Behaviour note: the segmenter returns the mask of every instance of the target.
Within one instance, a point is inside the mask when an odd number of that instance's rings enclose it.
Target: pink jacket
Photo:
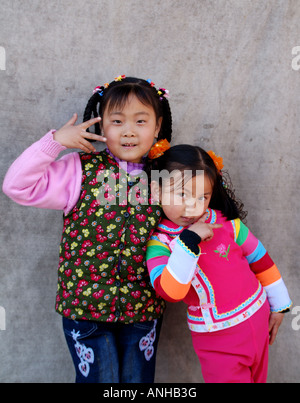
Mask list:
[[[59,159],[56,159],[62,151],[67,149],[53,139],[53,134],[56,130],[52,130],[24,151],[10,167],[5,177],[3,184],[3,192],[18,204],[46,209],[63,210],[66,216],[74,207],[80,197],[82,177],[82,168],[79,153],[73,152],[65,155]],[[114,158],[118,162],[119,166],[129,173],[139,174],[144,168],[144,163],[139,164],[121,161],[107,150]]]
[[[71,211],[79,199],[82,176],[82,169],[79,154],[75,152],[66,155],[56,161],[58,154],[67,148],[53,139],[53,135],[54,131],[50,131],[38,141],[25,150],[11,166],[6,175],[3,184],[3,192],[9,197],[17,203],[26,206],[32,206],[47,209],[63,210],[65,214]]]

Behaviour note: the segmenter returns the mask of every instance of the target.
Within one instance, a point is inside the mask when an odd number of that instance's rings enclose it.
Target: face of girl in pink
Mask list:
[[[191,225],[200,219],[205,213],[209,205],[212,195],[212,187],[211,182],[206,174],[200,174],[192,178],[182,185],[182,175],[180,172],[176,181],[176,176],[175,176],[174,184],[170,186],[163,186],[159,190],[156,182],[152,182],[151,186],[152,190],[152,194],[158,196],[158,191],[163,210],[168,219],[179,226],[185,227]]]
[[[157,138],[161,127],[162,118],[157,119],[154,110],[151,106],[143,104],[136,96],[131,95],[122,109],[117,109],[109,110],[109,106],[105,111],[103,116],[102,125],[103,134],[107,141],[106,143],[109,150],[119,159],[134,163],[138,163],[142,161],[142,157],[147,154],[153,144],[155,138]]]

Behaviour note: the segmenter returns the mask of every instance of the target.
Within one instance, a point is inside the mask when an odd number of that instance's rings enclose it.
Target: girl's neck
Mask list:
[[[135,163],[123,160],[121,160],[117,157],[107,148],[106,147],[106,152],[116,160],[120,167],[126,171],[128,173],[132,175],[137,175],[141,173],[144,170],[145,166],[145,158],[142,159],[144,160],[140,163]]]

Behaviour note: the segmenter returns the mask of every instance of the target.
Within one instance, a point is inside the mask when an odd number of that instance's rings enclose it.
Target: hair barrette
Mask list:
[[[160,100],[163,100],[163,98],[169,98],[169,92],[168,90],[163,88],[159,88],[159,90],[157,92],[158,96],[159,94]],[[147,79],[149,80],[145,80],[150,84],[151,87],[155,87],[155,83],[150,79]]]
[[[154,159],[158,158],[163,155],[166,151],[170,149],[171,147],[170,143],[166,139],[162,139],[155,143],[150,150],[148,156],[149,159]]]
[[[107,88],[109,87],[109,83],[106,83],[102,86],[98,86],[94,88],[93,93],[93,94],[97,93],[101,96],[103,96],[103,91]]]
[[[150,85],[151,87],[155,87],[155,83],[151,81],[153,80],[149,79],[147,80],[146,80]]]
[[[168,90],[163,88],[159,88],[159,90],[157,92],[160,97],[160,100],[163,100],[163,98],[169,98],[169,92]]]
[[[115,78],[115,82],[121,81],[127,77],[125,75],[121,75]]]
[[[220,173],[223,168],[224,168],[223,159],[223,158],[217,155],[211,150],[207,152],[209,156],[210,156],[214,163],[219,173]]]

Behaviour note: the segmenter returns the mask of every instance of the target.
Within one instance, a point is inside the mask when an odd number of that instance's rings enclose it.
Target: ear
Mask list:
[[[157,122],[155,133],[155,138],[158,138],[158,135],[161,129],[161,128],[163,117],[160,117]]]
[[[158,203],[160,202],[160,190],[159,185],[157,181],[151,181],[150,187],[151,191],[151,196],[152,196],[154,201]]]

